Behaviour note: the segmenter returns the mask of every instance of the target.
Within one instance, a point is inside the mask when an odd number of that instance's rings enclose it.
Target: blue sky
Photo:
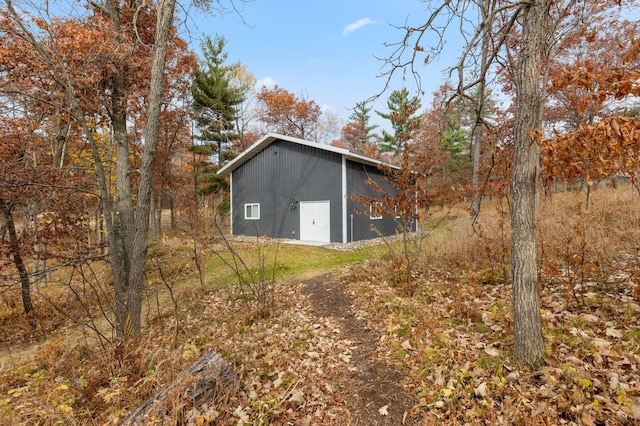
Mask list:
[[[303,0],[257,0],[248,3],[236,3],[246,24],[237,15],[199,16],[190,27],[194,45],[199,45],[197,38],[203,34],[224,36],[227,40],[227,50],[230,62],[240,62],[246,65],[260,83],[275,84],[289,91],[313,100],[324,108],[329,108],[345,121],[352,112],[348,111],[358,102],[384,91],[385,79],[375,77],[385,71],[384,62],[376,58],[388,57],[393,50],[383,44],[399,42],[404,34],[402,30],[392,27],[403,25],[406,21],[417,25],[427,18],[427,4],[418,0],[328,0],[321,1]],[[420,65],[424,93],[423,106],[430,105],[432,92],[444,81],[443,69],[450,64],[450,58],[442,57],[428,66]],[[402,79],[398,78],[373,106],[373,109],[386,111],[386,100],[391,90],[402,88]],[[413,78],[408,76],[406,85],[411,91],[414,87]],[[452,48],[447,50],[454,59],[457,52]],[[372,110],[372,120],[376,115]]]

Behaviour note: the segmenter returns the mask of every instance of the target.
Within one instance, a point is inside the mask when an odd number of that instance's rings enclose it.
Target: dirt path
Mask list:
[[[352,309],[353,297],[345,291],[344,285],[334,282],[329,275],[322,275],[317,277],[304,281],[304,292],[312,301],[316,316],[322,317],[334,317],[340,321],[341,337],[354,342],[351,363],[354,367],[335,378],[335,382],[352,416],[350,425],[418,425],[420,420],[411,417],[410,410],[418,401],[416,397],[403,389],[404,373],[393,366],[389,366],[382,360],[377,357],[376,348],[380,335],[354,316]],[[379,410],[386,405],[388,414],[383,416]]]

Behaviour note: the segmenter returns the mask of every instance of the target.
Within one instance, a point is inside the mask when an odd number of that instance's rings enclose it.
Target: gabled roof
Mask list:
[[[217,173],[221,175],[229,175],[236,169],[243,164],[260,151],[272,143],[277,140],[282,140],[319,149],[322,150],[339,154],[347,159],[364,164],[373,166],[386,165],[393,168],[398,168],[397,166],[391,165],[375,159],[350,152],[346,149],[335,147],[330,145],[320,144],[289,136],[282,135],[274,133],[268,133],[242,153],[224,166]]]

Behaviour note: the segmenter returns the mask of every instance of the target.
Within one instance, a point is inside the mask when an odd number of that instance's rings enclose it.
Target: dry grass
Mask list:
[[[576,191],[564,192],[541,198],[537,216],[538,250],[538,264],[541,274],[557,275],[571,271],[575,274],[588,274],[592,278],[604,279],[608,270],[616,268],[621,261],[637,255],[640,244],[640,196],[635,188],[625,186],[618,188],[603,187],[591,192],[588,209],[586,209],[586,192]],[[510,256],[510,224],[508,200],[504,199],[483,201],[483,210],[476,223],[472,226],[468,210],[461,206],[433,213],[428,222],[434,229],[422,256],[423,264],[427,269],[433,267],[454,266],[480,274],[499,276],[508,279]]]
[[[540,295],[547,354],[546,366],[536,373],[516,364],[512,357],[513,327],[509,273],[509,224],[505,201],[485,202],[478,232],[472,232],[467,214],[451,214],[437,225],[416,269],[422,271],[419,290],[411,297],[405,297],[390,277],[372,282],[367,267],[345,273],[345,279],[356,296],[356,310],[385,337],[386,360],[405,367],[408,375],[407,386],[415,388],[417,398],[414,412],[426,425],[489,424],[545,425],[549,424],[606,425],[636,424],[640,420],[639,373],[636,367],[640,345],[640,259],[637,254],[640,243],[640,198],[635,190],[628,188],[601,188],[591,194],[589,210],[585,210],[585,194],[578,192],[561,193],[540,201],[538,215]]]
[[[536,415],[556,423],[590,424],[606,415],[630,416],[637,393],[637,375],[628,363],[640,349],[638,314],[640,263],[640,198],[633,188],[601,188],[591,194],[589,211],[584,209],[585,193],[576,192],[559,193],[539,201],[539,266],[545,333],[550,358],[543,372],[548,381],[544,390],[530,373],[514,364],[509,352],[512,332],[509,279],[509,224],[507,200],[486,200],[474,232],[466,205],[432,212],[425,226],[432,231],[414,268],[418,289],[412,297],[402,294],[395,281],[384,249],[344,253],[296,246],[284,249],[277,267],[290,276],[309,276],[310,271],[325,271],[340,264],[358,263],[337,273],[356,296],[355,313],[385,336],[379,351],[385,362],[397,364],[406,370],[408,385],[416,394],[415,416],[424,416],[426,424],[536,424]],[[148,326],[140,339],[101,348],[52,311],[41,312],[48,321],[47,333],[29,337],[25,328],[22,349],[0,359],[0,424],[104,424],[117,419],[172,380],[206,350],[215,350],[231,363],[246,386],[234,397],[211,405],[201,412],[192,412],[176,398],[167,402],[174,407],[172,416],[205,424],[234,424],[243,418],[254,424],[286,423],[339,424],[349,418],[336,393],[331,391],[330,372],[340,374],[348,343],[340,340],[331,321],[315,319],[297,281],[276,284],[277,303],[270,318],[257,317],[241,303],[229,272],[206,253],[205,286],[201,286],[191,242],[174,239],[151,250],[168,278],[177,306],[173,304],[166,284],[152,273],[144,315]],[[5,305],[0,321],[19,332],[27,324],[20,321],[19,304]],[[47,289],[52,300],[62,303],[69,297],[63,285]],[[613,372],[628,387],[608,388],[602,379]],[[600,354],[597,344],[611,340],[607,354]],[[305,404],[289,400],[293,393],[306,397]],[[3,346],[12,342],[9,329],[5,329]],[[67,307],[77,316],[83,311],[71,304]],[[409,340],[413,350],[406,350],[403,341]],[[549,396],[550,389],[561,397]]]

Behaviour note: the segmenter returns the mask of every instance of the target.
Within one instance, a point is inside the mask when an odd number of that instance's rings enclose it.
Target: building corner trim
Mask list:
[[[346,155],[342,155],[342,210],[342,242],[347,244],[347,220],[348,216],[347,207],[348,206],[347,199],[347,168],[346,164],[347,160],[345,156]]]

